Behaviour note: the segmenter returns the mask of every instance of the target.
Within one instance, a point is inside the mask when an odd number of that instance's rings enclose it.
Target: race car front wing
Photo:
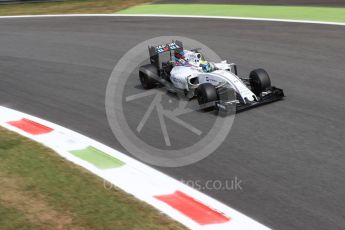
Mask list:
[[[226,112],[237,113],[242,112],[246,110],[270,103],[283,99],[284,95],[284,93],[282,89],[274,87],[271,87],[264,92],[263,91],[262,96],[258,97],[258,101],[249,102],[245,103],[242,103],[237,100],[228,101],[220,100],[215,102],[215,107],[220,111]],[[233,110],[235,109],[236,111]]]

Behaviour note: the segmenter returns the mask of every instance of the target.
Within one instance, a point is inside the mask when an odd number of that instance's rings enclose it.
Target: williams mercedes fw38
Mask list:
[[[156,46],[149,46],[150,64],[140,66],[139,71],[139,76],[141,84],[144,89],[150,89],[160,85],[165,85],[170,92],[182,92],[184,96],[190,99],[197,98],[199,105],[203,107],[212,108],[223,111],[227,111],[234,108],[237,112],[282,99],[284,96],[283,90],[272,86],[269,76],[264,69],[256,69],[250,72],[249,78],[242,78],[237,75],[237,66],[233,63],[227,63],[227,61],[222,61],[218,63],[208,62],[199,51],[201,49],[184,50],[182,42],[178,41],[174,41],[167,44]],[[162,60],[164,55],[166,60]]]

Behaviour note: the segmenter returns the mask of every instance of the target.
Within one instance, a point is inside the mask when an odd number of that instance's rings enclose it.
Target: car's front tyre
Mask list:
[[[203,105],[218,100],[218,97],[216,87],[209,83],[203,83],[205,84],[200,84],[196,90],[196,95],[199,105]]]
[[[252,90],[255,95],[260,96],[260,94],[270,87],[271,87],[271,82],[268,73],[263,69],[256,69],[252,71],[251,70],[249,77],[249,79],[251,87]]]

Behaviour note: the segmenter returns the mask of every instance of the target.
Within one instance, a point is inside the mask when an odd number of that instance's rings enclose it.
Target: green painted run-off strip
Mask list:
[[[296,20],[304,20],[330,22],[345,22],[345,8],[323,7],[293,6],[269,6],[247,5],[237,5],[205,4],[145,4],[143,5],[135,6],[115,13],[126,14],[157,14],[180,15],[189,15],[212,16],[244,17],[259,18],[283,19]]]
[[[77,157],[90,163],[100,169],[107,169],[120,167],[124,165],[125,163],[91,146],[88,147],[84,149],[70,151],[70,153]]]

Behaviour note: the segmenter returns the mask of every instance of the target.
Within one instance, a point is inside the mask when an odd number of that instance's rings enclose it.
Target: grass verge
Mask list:
[[[0,203],[0,214],[1,218],[0,219],[0,223],[1,229],[12,230],[21,229],[25,230],[30,228],[31,223],[29,221],[24,215],[24,214],[13,208],[5,206],[4,204]]]
[[[139,4],[149,2],[149,0],[64,0],[66,1],[54,2],[45,2],[31,3],[9,4],[4,4],[0,5],[0,15],[4,16],[9,15],[27,15],[50,14],[67,14],[90,13],[112,13],[119,10]]]
[[[222,5],[214,4],[216,5],[208,4],[145,4],[136,6],[117,12],[123,14],[159,14],[182,15],[193,15],[216,16],[250,17],[257,18],[289,19],[296,20],[305,20],[331,22],[345,22],[345,8],[317,7],[287,6],[268,6],[246,5]]]
[[[64,160],[53,151],[43,146],[4,129],[0,127],[0,223],[1,229],[111,229],[186,229],[153,208],[118,189],[108,190],[104,188],[102,180],[82,168]]]

